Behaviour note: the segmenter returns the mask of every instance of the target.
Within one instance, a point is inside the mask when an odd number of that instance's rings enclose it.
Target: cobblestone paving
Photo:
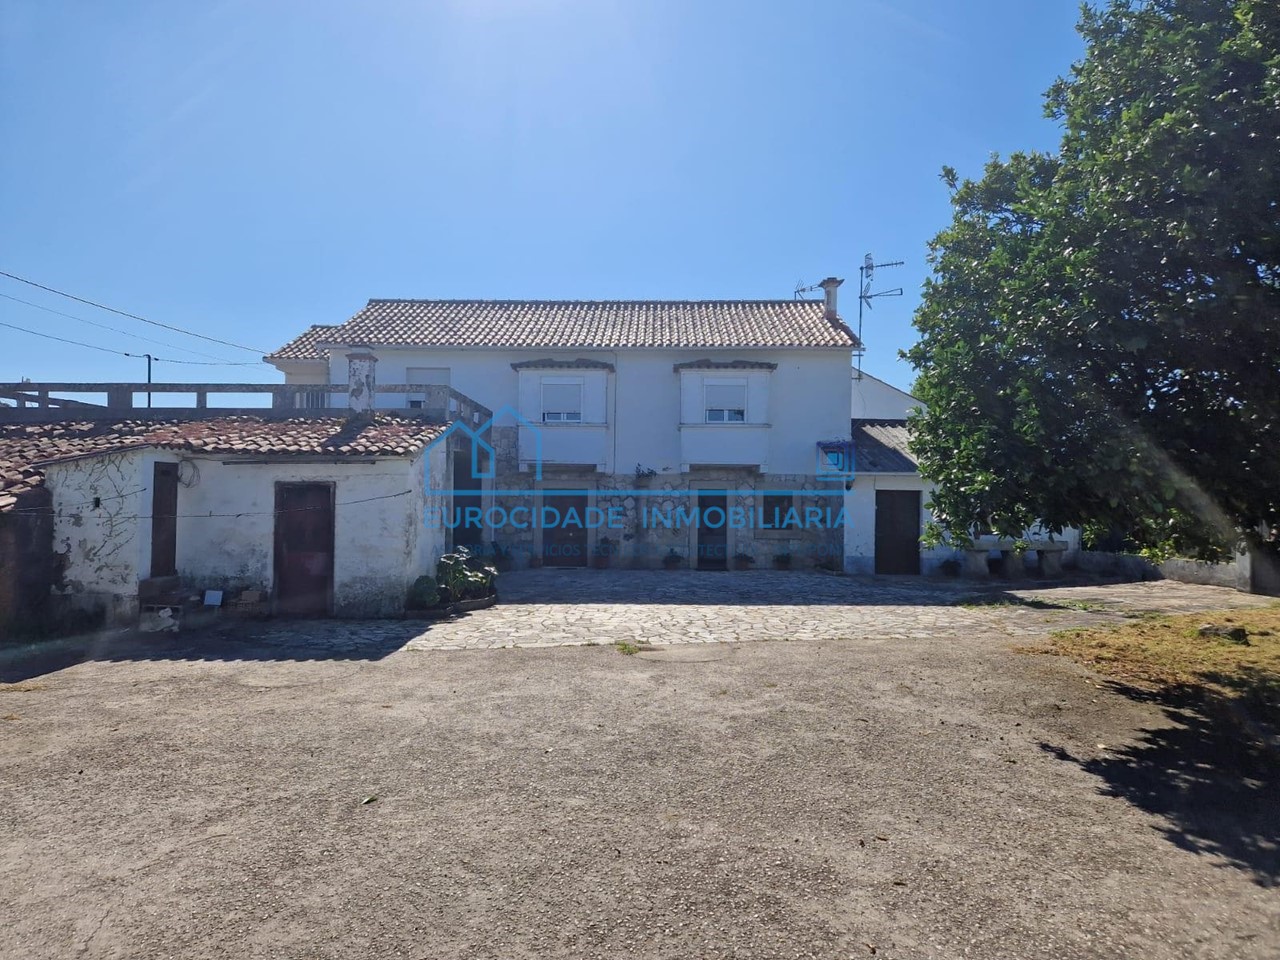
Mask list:
[[[1270,601],[1224,589],[1165,581],[1096,586],[1028,587],[1010,589],[964,581],[911,578],[850,578],[818,573],[759,571],[740,573],[546,569],[505,575],[500,605],[448,621],[431,624],[404,645],[410,650],[452,650],[625,643],[656,645],[857,638],[882,640],[950,636],[994,628],[1012,637],[1029,637],[1072,626],[1118,621],[1141,612],[1187,612],[1228,607],[1264,605]]]
[[[345,620],[240,622],[220,628],[226,639],[290,659],[378,659],[398,650],[433,651],[555,647],[626,642],[659,646],[733,642],[843,639],[871,641],[987,635],[1032,638],[1068,627],[1120,622],[1143,613],[1180,613],[1234,607],[1263,606],[1276,601],[1227,589],[1165,581],[1079,586],[1043,586],[1032,581],[1017,585],[931,578],[846,577],[810,572],[753,571],[740,573],[541,569],[502,575],[500,604],[444,621],[394,620]]]

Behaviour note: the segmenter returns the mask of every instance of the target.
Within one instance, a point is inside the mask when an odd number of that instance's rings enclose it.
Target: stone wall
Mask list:
[[[491,439],[498,461],[492,503],[500,517],[510,518],[513,509],[524,508],[537,514],[543,504],[541,489],[586,489],[595,524],[587,530],[588,554],[599,552],[603,537],[612,541],[609,551],[612,566],[646,568],[662,566],[664,557],[672,550],[681,557],[681,565],[691,565],[697,553],[698,533],[693,523],[699,490],[727,490],[726,538],[728,559],[739,553],[750,555],[758,566],[769,566],[777,555],[790,554],[793,567],[839,566],[843,551],[843,497],[823,494],[834,487],[805,475],[763,474],[748,468],[701,468],[685,473],[635,474],[601,474],[594,471],[545,464],[540,482],[532,471],[520,472],[516,461],[516,428],[494,428]],[[523,528],[510,522],[492,532],[499,544],[510,551],[517,567],[543,555],[542,533],[535,523]],[[792,501],[802,527],[788,530],[761,528],[759,515],[765,491],[794,491]]]

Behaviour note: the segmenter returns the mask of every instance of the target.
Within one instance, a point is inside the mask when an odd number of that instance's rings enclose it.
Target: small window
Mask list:
[[[556,378],[544,378],[541,385],[542,395],[542,421],[546,423],[568,422],[575,423],[582,423],[582,411],[583,383],[581,379]]]
[[[705,423],[745,423],[746,393],[746,381],[737,380],[707,380],[704,386],[705,412]]]
[[[407,367],[406,372],[406,383],[412,385],[442,386],[447,388],[450,384],[450,368]],[[406,405],[408,409],[420,410],[426,408],[426,398],[424,394],[406,394]]]
[[[794,510],[794,496],[790,494],[764,494],[763,499],[763,518],[765,525],[774,529],[796,529],[799,525],[799,519],[798,512]]]

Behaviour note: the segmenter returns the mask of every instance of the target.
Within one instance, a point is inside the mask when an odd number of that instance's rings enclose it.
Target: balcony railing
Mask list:
[[[296,416],[334,416],[348,410],[348,384],[26,382],[0,384],[0,422],[44,422],[75,419],[158,418],[245,415]],[[375,408],[439,422],[460,420],[474,426],[488,419],[492,411],[465,395],[444,385],[380,384],[376,387]],[[219,406],[217,400],[250,395],[263,401],[256,405],[231,404]],[[405,395],[419,402],[409,409]],[[188,397],[186,404],[173,402]]]

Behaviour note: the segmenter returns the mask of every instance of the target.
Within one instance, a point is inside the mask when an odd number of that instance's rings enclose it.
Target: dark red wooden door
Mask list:
[[[150,577],[173,576],[176,572],[176,544],[178,481],[178,463],[156,462],[153,467],[151,556]]]
[[[546,566],[582,567],[587,565],[587,533],[586,529],[588,500],[586,491],[562,491],[558,493],[543,495],[543,506],[556,512],[543,511],[543,561]]]
[[[876,495],[875,534],[875,573],[880,574],[920,574],[921,491],[891,490],[877,490]]]
[[[698,512],[696,568],[702,570],[726,570],[728,557],[727,518],[728,500],[726,491],[713,491],[705,490],[698,492],[696,502]]]
[[[277,483],[275,499],[275,557],[274,562],[276,609],[278,613],[295,616],[325,616],[331,611],[334,561],[334,495],[332,485],[321,483]]]

